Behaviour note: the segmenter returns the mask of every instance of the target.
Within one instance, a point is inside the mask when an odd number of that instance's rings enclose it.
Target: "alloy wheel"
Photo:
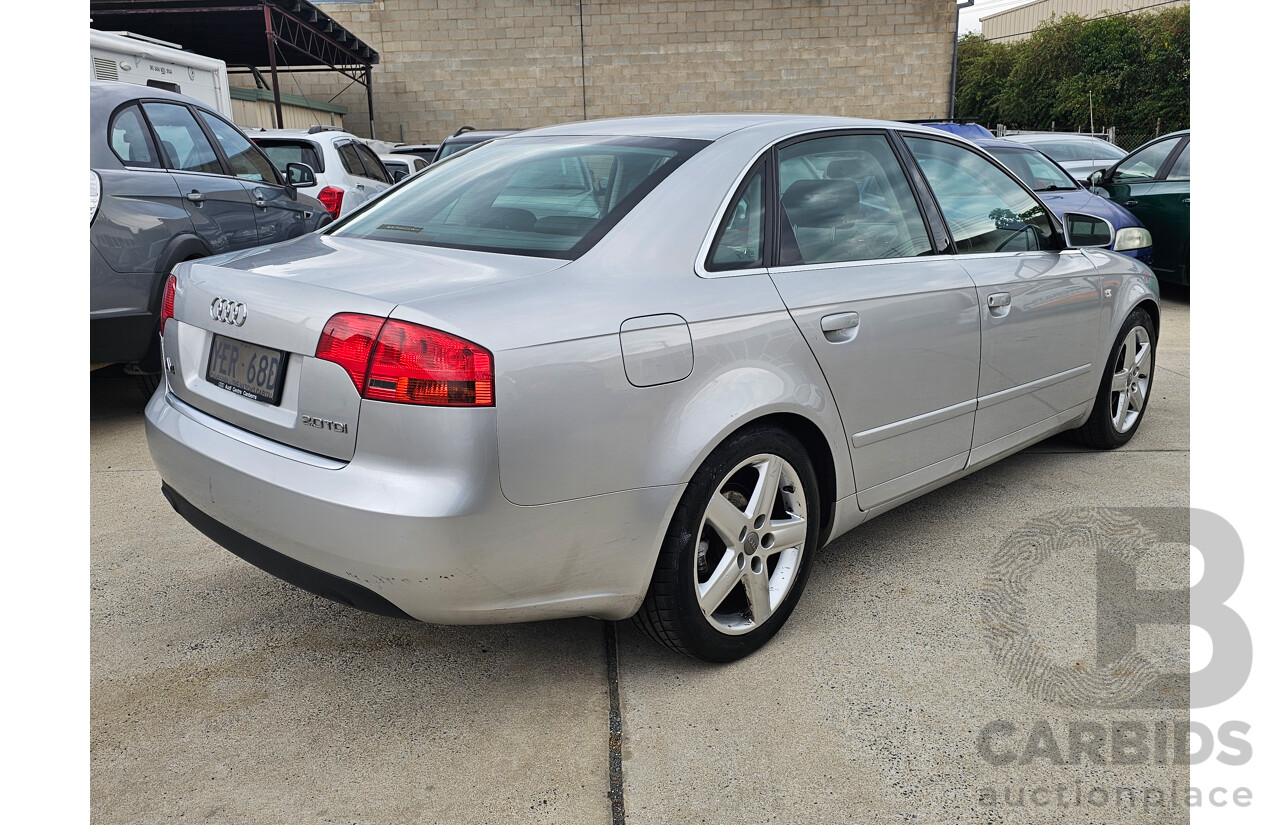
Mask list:
[[[703,614],[715,629],[730,636],[748,633],[766,622],[784,601],[796,579],[808,532],[808,510],[803,487],[794,466],[775,454],[758,454],[740,463],[721,481],[707,506],[700,525],[694,581],[697,601]]]

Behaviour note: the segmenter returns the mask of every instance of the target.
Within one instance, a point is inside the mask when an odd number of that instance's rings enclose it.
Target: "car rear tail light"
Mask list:
[[[437,330],[398,320],[385,320],[373,316],[345,313],[334,316],[325,326],[315,357],[339,363],[349,374],[362,397],[372,400],[433,406],[492,406],[494,402],[492,356],[489,351],[471,342]]]
[[[163,336],[166,321],[174,317],[174,308],[176,292],[176,276],[171,274],[166,281],[163,293],[160,320],[160,331]]]
[[[100,204],[101,192],[101,182],[100,178],[96,172],[90,170],[90,208],[91,216],[90,220],[91,224],[96,216]]]
[[[326,324],[317,347],[316,358],[334,362],[343,367],[351,378],[360,394],[364,395],[370,360],[379,333],[384,323],[384,319],[372,316],[350,313],[334,315]]]
[[[344,190],[340,188],[329,186],[325,186],[317,195],[318,199],[335,220],[338,218],[341,211],[344,195]]]

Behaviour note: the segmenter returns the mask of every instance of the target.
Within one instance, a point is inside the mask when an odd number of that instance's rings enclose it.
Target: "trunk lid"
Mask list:
[[[323,328],[333,315],[344,312],[386,317],[401,303],[422,301],[447,293],[538,274],[564,265],[564,260],[532,258],[311,235],[289,243],[256,249],[208,262],[195,261],[181,266],[173,318],[166,325],[164,354],[171,393],[192,407],[249,432],[299,449],[344,461],[353,457],[362,398],[343,367],[314,357]],[[245,368],[250,359],[264,364],[280,354],[280,371],[275,380],[277,404],[251,397],[265,396],[271,380],[236,391],[218,383],[217,370],[243,384],[254,375]],[[237,369],[228,356],[239,359]],[[211,358],[217,368],[211,376]]]

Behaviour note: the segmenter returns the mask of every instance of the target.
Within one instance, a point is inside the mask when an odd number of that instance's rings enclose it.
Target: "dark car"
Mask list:
[[[1153,259],[1153,240],[1151,234],[1131,212],[1111,200],[1099,196],[1080,186],[1070,173],[1055,161],[1031,146],[1000,139],[981,139],[973,141],[986,150],[1037,193],[1043,202],[1062,220],[1066,213],[1083,213],[1104,218],[1114,229],[1114,241],[1109,248],[1150,265]]]
[[[436,155],[440,148],[438,144],[412,144],[396,146],[391,150],[391,154],[401,154],[414,155],[424,160],[429,164],[435,159]]]
[[[1183,130],[1159,137],[1143,145],[1105,171],[1095,173],[1089,178],[1092,186],[1129,210],[1151,230],[1155,249],[1152,268],[1160,279],[1189,286],[1190,170],[1190,130]]]
[[[433,161],[438,161],[478,144],[519,131],[515,129],[477,130],[469,126],[462,126],[441,143]]]
[[[178,262],[302,236],[332,220],[320,202],[297,192],[258,148],[233,123],[191,98],[150,87],[107,81],[90,81],[91,240],[90,285],[90,362],[94,366],[123,362],[127,371],[138,376],[144,389],[156,387],[160,370],[157,337],[164,281]],[[299,182],[315,175],[301,163],[289,171]]]

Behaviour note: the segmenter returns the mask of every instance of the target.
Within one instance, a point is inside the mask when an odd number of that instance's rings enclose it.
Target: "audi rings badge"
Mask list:
[[[223,298],[215,298],[211,303],[209,312],[212,319],[221,322],[238,326],[243,326],[247,317],[247,309],[246,304]]]

